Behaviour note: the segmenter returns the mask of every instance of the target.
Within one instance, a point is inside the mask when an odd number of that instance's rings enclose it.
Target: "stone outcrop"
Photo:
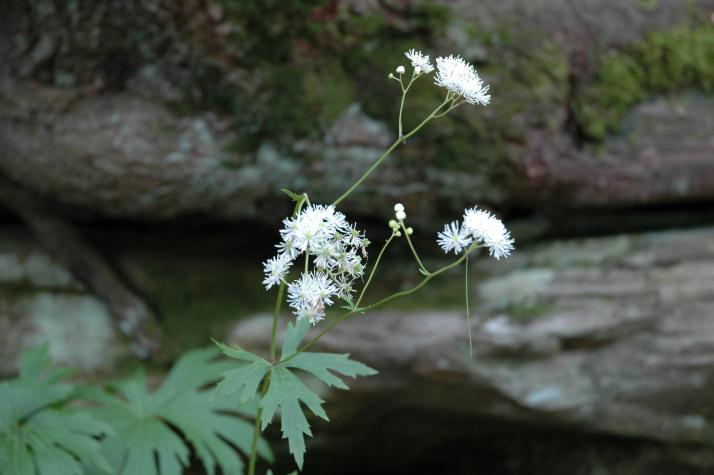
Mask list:
[[[416,312],[378,311],[348,321],[320,340],[320,350],[345,352],[379,370],[380,375],[355,382],[350,393],[330,393],[331,424],[317,423],[314,452],[308,454],[307,467],[326,473],[357,473],[377,469],[421,466],[454,473],[470,473],[467,467],[489,466],[488,473],[651,473],[674,474],[705,473],[714,467],[714,427],[712,423],[714,347],[714,228],[551,243],[529,251],[520,250],[506,266],[481,261],[478,275],[487,275],[472,290],[476,308],[472,318],[474,356],[469,356],[464,313],[425,310]],[[265,346],[269,318],[242,323],[236,330],[236,340],[257,348]],[[334,456],[342,449],[347,454],[361,454],[359,460]]]
[[[473,201],[538,214],[542,205],[569,203],[577,207],[659,206],[712,200],[712,99],[683,92],[690,88],[707,93],[708,41],[706,25],[696,37],[672,36],[671,54],[697,47],[704,55],[694,67],[688,64],[672,91],[637,89],[631,84],[611,90],[591,92],[597,73],[608,49],[617,48],[628,62],[644,61],[640,56],[627,57],[628,49],[645,41],[653,33],[707,23],[714,3],[704,0],[687,4],[674,0],[619,2],[601,0],[549,1],[437,2],[396,3],[331,1],[329,6],[294,3],[294,33],[278,36],[271,51],[253,50],[246,38],[261,34],[246,28],[263,17],[246,6],[236,12],[218,2],[209,8],[190,1],[180,8],[165,2],[115,2],[78,8],[46,0],[28,8],[15,1],[5,4],[0,92],[0,170],[16,183],[59,204],[76,217],[161,220],[200,216],[218,220],[252,217],[275,219],[283,213],[282,187],[314,191],[316,201],[337,197],[394,139],[395,95],[383,78],[409,44],[440,52],[457,51],[474,61],[493,88],[494,103],[488,108],[466,108],[432,126],[400,150],[346,207],[361,214],[374,215],[375,200],[390,204],[396,197],[421,209],[424,221]],[[417,88],[405,120],[412,123],[439,98],[426,83]],[[583,142],[578,130],[590,130],[586,121],[602,121],[617,131],[593,146]],[[581,94],[592,94],[605,101],[591,112]],[[592,114],[609,114],[608,107],[623,109],[624,122]],[[123,18],[138,36],[121,36]],[[300,29],[310,21],[316,36]],[[288,86],[278,82],[287,74],[294,78]],[[394,41],[395,31],[412,40]],[[273,26],[279,31],[282,17],[273,18]]]

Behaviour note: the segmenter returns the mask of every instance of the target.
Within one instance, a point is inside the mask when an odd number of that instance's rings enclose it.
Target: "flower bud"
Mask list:
[[[408,235],[412,235],[414,231],[412,227],[410,227],[406,229],[407,236]]]
[[[406,220],[406,213],[403,211],[397,211],[395,215],[396,219],[400,221],[403,221],[405,218]]]
[[[388,224],[390,228],[394,229],[399,227],[398,223],[395,220],[391,219]]]
[[[396,72],[399,74],[404,74],[405,72],[405,67],[401,65],[396,68]]]
[[[398,203],[394,205],[394,211],[397,212],[403,212],[405,209],[403,204],[399,203]]]
[[[416,76],[417,75],[421,74],[422,70],[419,66],[417,66],[414,68],[414,72]]]

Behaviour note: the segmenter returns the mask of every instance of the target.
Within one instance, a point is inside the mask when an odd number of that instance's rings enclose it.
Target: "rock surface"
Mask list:
[[[494,103],[488,109],[465,109],[430,126],[424,136],[403,147],[346,207],[367,216],[398,198],[420,209],[423,221],[474,202],[539,214],[541,206],[569,203],[577,207],[657,206],[713,200],[712,97],[691,96],[686,89],[706,89],[696,78],[709,77],[708,30],[702,30],[700,71],[682,73],[691,81],[671,85],[673,90],[633,91],[630,100],[624,87],[595,96],[623,108],[626,118],[618,131],[591,148],[580,142],[577,105],[612,47],[627,53],[651,33],[680,27],[692,14],[700,23],[708,21],[714,2],[565,0],[462,2],[331,2],[326,6],[297,1],[279,17],[271,17],[276,39],[268,29],[251,30],[266,16],[246,5],[234,13],[228,5],[189,2],[179,8],[169,2],[114,2],[86,7],[43,0],[32,6],[10,1],[4,6],[0,71],[0,170],[17,183],[56,202],[76,216],[160,220],[200,216],[220,220],[250,217],[276,219],[285,209],[280,188],[312,189],[318,202],[334,199],[394,140],[395,94],[383,78],[406,46],[419,46],[439,53],[456,50],[475,62],[493,88]],[[427,84],[418,89],[405,119],[410,124],[439,99]],[[687,41],[671,46],[673,53],[692,49]],[[293,32],[281,33],[285,19],[294,19]],[[138,36],[116,34],[127,29],[124,20]],[[311,37],[305,21],[320,33]],[[260,44],[272,44],[271,51],[258,50]]]
[[[87,292],[66,270],[50,259],[38,245],[28,242],[25,234],[11,231],[6,228],[0,238],[0,375],[8,375],[16,372],[19,353],[25,347],[48,343],[50,356],[58,364],[76,368],[87,373],[110,372],[119,359],[128,355],[128,348],[123,342],[106,306],[98,299]]]
[[[307,468],[316,473],[363,473],[391,463],[390,469],[418,466],[462,474],[486,465],[488,473],[609,474],[642,473],[680,474],[709,473],[714,467],[714,262],[714,228],[551,243],[530,251],[520,251],[504,266],[481,261],[479,275],[488,275],[472,291],[477,308],[472,319],[474,356],[469,358],[465,319],[460,312],[421,311],[417,312],[379,311],[348,321],[320,340],[321,350],[345,352],[379,370],[380,375],[355,382],[349,393],[329,394],[332,423],[316,425],[313,452],[308,451]],[[259,319],[241,324],[235,333],[242,345],[265,346],[269,319]]]

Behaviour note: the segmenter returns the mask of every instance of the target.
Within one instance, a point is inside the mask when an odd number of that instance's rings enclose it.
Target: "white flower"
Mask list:
[[[266,290],[280,283],[287,273],[292,263],[292,258],[287,253],[281,253],[264,262],[263,266],[264,268],[265,278],[262,283],[266,288]]]
[[[324,311],[320,311],[317,307],[306,307],[298,310],[296,314],[297,320],[306,319],[313,325],[324,319],[325,314]]]
[[[293,258],[302,251],[319,247],[320,243],[326,239],[332,238],[337,232],[349,230],[349,226],[344,215],[335,210],[333,206],[313,205],[307,207],[294,218],[287,218],[283,221],[284,227],[280,232],[285,245],[279,245],[279,249],[285,249]]]
[[[338,293],[339,291],[338,287],[334,284],[327,275],[321,272],[315,272],[312,277],[313,283],[315,287],[315,292],[323,305],[333,305],[332,297]]]
[[[352,301],[352,295],[355,291],[354,287],[352,286],[351,281],[346,279],[346,278],[342,276],[337,279],[336,284],[338,288],[337,297],[347,301]]]
[[[508,257],[514,248],[514,241],[511,237],[509,232],[500,220],[487,211],[474,208],[465,210],[464,217],[464,226],[473,237],[475,239],[483,242],[489,249],[489,254],[499,260],[502,257]]]
[[[349,229],[343,239],[345,243],[356,248],[361,248],[365,246],[365,237],[364,233],[358,230],[354,224]]]
[[[446,254],[452,251],[456,254],[460,253],[472,243],[472,238],[469,234],[469,231],[457,221],[452,221],[454,222],[445,225],[443,231],[439,232],[437,236],[437,242],[441,248]]]
[[[275,246],[278,250],[280,254],[285,254],[290,260],[294,260],[301,252],[296,248],[294,243],[292,239],[282,241]]]
[[[488,94],[489,86],[484,85],[475,68],[458,56],[451,55],[447,57],[440,57],[436,59],[437,69],[437,73],[434,78],[435,84],[445,88],[457,97],[461,97],[468,103],[486,105],[490,102],[490,95]]]
[[[298,310],[310,307],[314,307],[319,300],[318,290],[315,284],[312,274],[308,273],[303,273],[300,278],[288,284],[288,303],[293,309]]]
[[[299,278],[288,284],[288,303],[298,319],[306,318],[312,323],[316,323],[325,316],[326,307],[333,304],[333,298],[337,296],[351,302],[351,295],[354,291],[352,285],[355,280],[363,276],[365,268],[363,260],[367,258],[366,248],[369,243],[364,234],[354,225],[350,225],[345,216],[331,205],[308,205],[294,217],[283,219],[283,227],[280,231],[282,241],[276,246],[280,251],[278,256],[264,263],[266,276],[263,282],[267,289],[283,280],[294,260],[304,253],[310,269],[303,272]]]
[[[427,74],[433,71],[435,69],[430,62],[429,56],[424,54],[421,52],[414,49],[411,49],[404,54],[411,62],[412,67],[416,69],[419,68],[423,73]]]
[[[404,74],[405,72],[405,67],[401,65],[396,68],[396,72],[399,74]]]
[[[313,325],[324,318],[325,314],[325,307],[333,303],[332,297],[338,294],[341,290],[335,285],[327,274],[320,272],[306,273],[302,274],[300,278],[288,285],[288,303],[293,309],[298,319],[307,318]]]
[[[324,269],[328,269],[334,266],[335,260],[334,258],[337,253],[337,245],[332,241],[322,241],[315,249],[311,249],[311,253],[315,256],[314,264],[317,268]]]
[[[404,212],[405,210],[404,204],[398,203],[394,205],[394,211],[397,212]]]

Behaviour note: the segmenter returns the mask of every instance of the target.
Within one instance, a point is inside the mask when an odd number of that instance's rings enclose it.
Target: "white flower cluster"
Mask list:
[[[415,49],[411,49],[404,54],[411,62],[412,67],[414,68],[415,74],[420,74],[422,73],[427,74],[431,73],[434,69],[430,61],[430,57]]]
[[[489,248],[489,253],[498,260],[502,257],[508,257],[514,248],[514,241],[511,237],[509,232],[501,221],[489,212],[475,207],[464,211],[463,224],[456,221],[446,224],[443,230],[437,234],[437,243],[445,253],[453,252],[457,254],[469,247],[474,240],[481,243]]]
[[[305,254],[307,260],[311,259],[312,270],[307,270],[295,281],[288,283],[288,302],[298,319],[307,318],[313,325],[324,318],[326,306],[332,305],[335,296],[351,303],[354,280],[363,276],[365,266],[362,259],[366,257],[366,248],[369,243],[362,232],[348,222],[344,214],[335,210],[334,206],[310,205],[295,216],[283,220],[283,227],[280,231],[282,241],[277,245],[279,253],[264,263],[265,278],[263,282],[267,290],[285,279],[292,264],[299,256]]]
[[[440,57],[436,59],[437,73],[434,78],[434,83],[439,86],[445,88],[457,97],[462,97],[467,103],[486,105],[490,103],[489,86],[484,84],[473,66],[458,56],[451,55],[447,57]]]

